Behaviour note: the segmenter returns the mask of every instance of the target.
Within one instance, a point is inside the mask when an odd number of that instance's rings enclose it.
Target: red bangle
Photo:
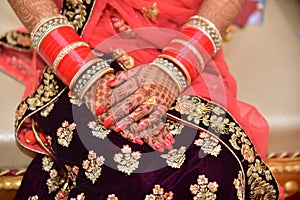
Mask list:
[[[192,82],[196,77],[198,73],[199,75],[199,73],[195,68],[193,65],[193,63],[189,62],[191,61],[187,59],[179,54],[176,53],[167,49],[162,51],[162,54],[165,54],[171,56],[177,60],[184,65],[190,76]]]
[[[182,29],[181,33],[182,33],[190,38],[186,39],[186,40],[194,45],[196,41],[197,45],[196,46],[197,49],[202,49],[208,53],[209,55],[213,55],[214,53],[214,47],[212,42],[209,38],[209,37],[204,34],[204,33],[197,29],[193,27],[187,27],[183,29]]]

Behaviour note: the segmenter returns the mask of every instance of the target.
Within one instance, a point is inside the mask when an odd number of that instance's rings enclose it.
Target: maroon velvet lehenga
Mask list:
[[[161,153],[154,151],[145,144],[141,146],[133,144],[96,122],[95,118],[84,105],[78,106],[74,105],[68,96],[69,91],[55,76],[50,68],[44,66],[43,62],[31,48],[27,33],[21,30],[8,33],[1,38],[1,53],[0,58],[1,66],[12,75],[18,77],[28,86],[16,113],[16,138],[23,147],[38,153],[28,168],[16,197],[18,199],[113,199],[172,199],[176,200],[191,199],[278,199],[279,191],[275,178],[263,161],[266,151],[268,124],[255,108],[236,99],[236,89],[235,82],[229,72],[221,51],[216,54],[205,70],[181,96],[177,98],[167,113],[166,122],[176,141],[172,150]],[[130,68],[128,59],[134,59],[136,65],[151,62],[159,53],[159,48],[137,50],[113,59],[109,48],[118,45],[126,50],[129,43],[121,43],[130,40],[130,36],[126,33],[133,29],[144,27],[160,27],[176,30],[200,7],[202,1],[157,1],[155,6],[152,1],[137,1],[131,0],[107,1],[103,0],[75,1],[56,1],[62,11],[76,27],[83,40],[90,44],[98,56],[109,61],[116,72]],[[112,46],[99,44],[122,30],[127,30]],[[32,130],[38,140],[34,144],[26,142],[25,134]],[[159,15],[157,19],[143,8],[159,9]],[[157,42],[157,37],[151,43]]]

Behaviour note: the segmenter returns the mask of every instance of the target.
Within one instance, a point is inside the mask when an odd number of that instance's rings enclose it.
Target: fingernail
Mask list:
[[[115,122],[113,118],[111,117],[110,117],[106,118],[106,120],[104,122],[104,127],[107,128],[113,124]]]
[[[162,152],[164,151],[164,149],[159,143],[155,143],[154,145],[154,149],[157,151]]]
[[[99,106],[96,110],[95,112],[97,116],[98,115],[99,115],[103,113],[104,111],[104,107],[103,106]]]
[[[116,79],[114,79],[110,81],[107,83],[107,86],[113,86],[116,81]]]
[[[121,123],[119,124],[117,124],[114,129],[114,131],[118,133],[125,128],[125,125]]]
[[[136,130],[138,131],[136,132],[138,132],[142,131],[145,127],[146,126],[142,121],[139,125],[138,123],[138,126]]]
[[[139,138],[137,136],[134,141],[135,141],[136,144],[143,145],[144,142]]]
[[[171,145],[170,141],[166,140],[164,142],[164,147],[168,147],[167,146]]]
[[[170,134],[169,133],[166,137],[167,141],[168,139],[173,145],[175,142],[175,141],[174,137]]]

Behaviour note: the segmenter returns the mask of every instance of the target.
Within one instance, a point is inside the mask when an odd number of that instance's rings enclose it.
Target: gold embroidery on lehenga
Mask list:
[[[265,166],[263,166],[260,160],[256,159],[254,164],[250,164],[247,172],[247,176],[249,177],[248,181],[248,185],[250,185],[250,190],[251,188],[250,194],[250,198],[253,199],[261,199],[276,200],[277,198],[277,193],[273,185],[266,181],[272,180],[272,178],[270,170]]]
[[[244,175],[242,171],[239,171],[237,179],[236,180],[235,178],[233,183],[237,191],[237,196],[239,200],[244,200],[245,198],[245,193],[244,195],[245,187],[245,180]]]
[[[73,130],[75,130],[76,125],[75,123],[69,124],[69,122],[65,121],[64,120],[61,127],[57,129],[56,135],[58,136],[58,140],[57,138],[59,144],[65,147],[69,147],[70,144],[73,138]]]
[[[46,180],[48,181],[46,183],[48,187],[48,192],[49,194],[58,190],[60,187],[65,181],[63,178],[61,178],[56,169],[52,169],[49,174],[50,178]]]
[[[91,130],[92,135],[100,139],[105,139],[107,136],[111,131],[111,130],[106,128],[101,124],[98,122],[94,121],[90,121],[88,124],[88,126],[92,131]]]
[[[177,135],[181,134],[182,131],[184,127],[184,125],[175,121],[167,119],[166,124],[170,133],[173,135]]]
[[[190,190],[194,197],[193,199],[202,200],[215,200],[217,197],[215,193],[216,193],[218,189],[218,185],[215,181],[213,182],[208,182],[208,178],[205,177],[205,175],[199,175],[197,180],[197,184],[194,184],[190,186]]]
[[[41,110],[40,114],[42,115],[40,116],[47,117],[53,109],[55,104],[53,103],[50,104],[42,110]]]
[[[87,21],[87,14],[85,2],[87,5],[91,4],[91,0],[66,0],[66,5],[68,9],[69,10],[65,10],[63,14],[68,17],[68,18],[75,28],[77,30],[83,27],[85,22]]]
[[[92,152],[94,151],[89,151],[88,158],[88,159],[83,161],[82,166],[85,171],[85,174],[88,179],[92,181],[93,185],[95,183],[100,176],[102,172],[102,168],[101,167],[104,163],[105,159],[103,156],[97,157],[96,153]]]
[[[196,126],[200,126],[208,129],[215,132],[215,134],[219,134],[223,135],[230,136],[229,142],[234,149],[240,152],[240,154],[242,157],[241,162],[248,162],[247,173],[247,180],[246,182],[249,187],[251,199],[276,199],[278,193],[276,189],[276,185],[272,175],[270,171],[261,160],[257,154],[251,142],[246,134],[243,130],[227,112],[221,107],[217,105],[207,102],[199,97],[184,96],[178,98],[176,104],[171,109],[178,111],[181,115],[186,115],[186,119],[196,124]]]
[[[15,48],[21,51],[26,51],[24,52],[32,51],[33,48],[32,47],[30,38],[30,34],[28,33],[21,32],[17,31],[10,31],[0,36],[0,44],[11,48]]]
[[[117,167],[119,171],[123,172],[129,175],[136,169],[137,169],[139,165],[139,161],[138,161],[141,157],[141,153],[137,151],[133,152],[132,151],[131,147],[128,145],[124,145],[122,149],[121,148],[121,153],[116,153],[113,158],[116,163],[118,163]]]
[[[42,75],[44,76],[43,83],[38,88],[35,94],[27,98],[26,102],[28,105],[29,110],[31,110],[33,111],[37,109],[37,107],[43,106],[45,103],[50,101],[58,92],[58,87],[57,82],[58,81],[54,80],[54,74],[53,74],[51,69],[49,68],[47,68],[46,72]]]
[[[153,189],[153,193],[148,195],[147,194],[144,200],[172,200],[173,198],[173,194],[174,196],[173,192],[169,191],[171,192],[164,192],[164,189],[159,185],[155,185]]]
[[[211,136],[206,132],[203,131],[199,133],[199,138],[196,140],[194,142],[195,145],[201,147],[201,149],[204,153],[212,155],[216,157],[218,156],[221,151],[221,145],[219,143],[218,139],[214,138],[216,137]]]
[[[44,156],[42,159],[42,169],[47,172],[50,172],[51,168],[53,167],[54,161],[50,156]]]
[[[179,169],[182,165],[184,162],[186,158],[185,154],[186,150],[186,147],[182,146],[178,149],[173,149],[168,152],[168,154],[162,154],[161,157],[167,160],[166,161],[166,162],[170,167]]]

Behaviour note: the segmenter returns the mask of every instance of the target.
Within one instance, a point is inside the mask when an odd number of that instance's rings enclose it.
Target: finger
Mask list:
[[[122,101],[121,101],[115,105],[112,106],[111,111],[112,114],[114,119],[117,121],[119,121],[126,116],[132,112],[137,108],[144,102],[145,102],[149,95],[151,91],[151,86],[147,85],[149,86],[143,86]]]
[[[102,114],[102,113],[107,111],[109,109],[114,105],[121,101],[133,93],[139,88],[137,82],[135,81],[126,81],[125,83],[113,89],[111,95],[106,98],[97,108],[96,111],[96,115]]]
[[[145,117],[150,115],[156,108],[156,106],[154,105],[149,104],[145,103],[143,104],[142,104],[132,112],[129,115],[129,116],[133,122],[137,122],[143,118],[145,118]]]
[[[161,152],[163,152],[165,148],[166,149],[170,150],[173,149],[173,145],[167,140],[166,139],[167,137],[170,133],[167,127],[161,122],[160,121],[161,126],[159,126],[160,128],[158,132],[153,135],[150,135],[144,138],[142,138],[147,144],[155,150]]]
[[[120,71],[118,72],[117,72],[114,78],[115,79],[113,79],[107,83],[107,86],[112,87],[114,87],[121,84],[125,81],[128,80],[129,75],[128,72],[129,71]]]
[[[165,106],[160,105],[158,106],[157,106],[155,111],[150,114],[148,118],[144,119],[138,124],[137,131],[140,131],[157,122],[158,118],[160,121],[161,119],[164,115],[166,111],[166,110]]]

